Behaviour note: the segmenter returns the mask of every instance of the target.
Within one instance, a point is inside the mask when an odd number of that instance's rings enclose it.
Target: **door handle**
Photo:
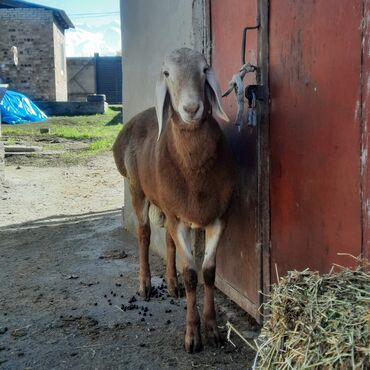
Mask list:
[[[246,53],[246,38],[247,32],[248,30],[252,30],[259,29],[260,25],[260,22],[258,17],[257,20],[257,24],[254,26],[248,26],[243,29],[242,36],[241,55],[242,65],[246,64],[245,51]]]

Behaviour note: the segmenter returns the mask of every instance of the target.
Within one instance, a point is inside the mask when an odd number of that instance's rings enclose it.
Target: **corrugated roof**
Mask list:
[[[64,10],[59,9],[46,6],[25,1],[19,0],[0,0],[0,8],[38,8],[52,11],[54,16],[56,20],[60,25],[63,29],[74,28],[74,26],[72,22],[67,15]]]

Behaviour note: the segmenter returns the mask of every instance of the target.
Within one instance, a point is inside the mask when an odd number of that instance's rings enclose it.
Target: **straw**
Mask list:
[[[255,340],[258,350],[253,369],[273,369],[370,369],[370,278],[368,261],[357,259],[358,267],[354,270],[342,267],[338,270],[338,265],[327,274],[323,275],[307,270],[301,272],[295,271],[289,272],[287,276],[279,278],[279,283],[273,286],[271,294],[265,308],[270,312],[261,331],[259,338]]]

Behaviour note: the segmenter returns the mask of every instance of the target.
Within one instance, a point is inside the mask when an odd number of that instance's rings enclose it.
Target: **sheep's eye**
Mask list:
[[[208,70],[210,68],[206,67],[203,69],[203,73],[205,74]]]
[[[165,77],[169,77],[169,72],[168,71],[164,71],[163,73]]]

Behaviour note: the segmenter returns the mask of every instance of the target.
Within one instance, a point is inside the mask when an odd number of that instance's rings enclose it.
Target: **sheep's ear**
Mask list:
[[[158,136],[157,140],[159,140],[159,138],[164,127],[163,127],[167,120],[169,107],[168,105],[169,103],[169,98],[168,89],[166,83],[163,78],[160,78],[157,83],[156,86],[155,92],[156,100],[156,111],[158,123]]]
[[[206,73],[206,94],[209,101],[212,107],[212,112],[220,118],[229,123],[229,119],[228,117],[222,108],[221,103],[221,92],[214,72],[212,69],[208,69]]]

